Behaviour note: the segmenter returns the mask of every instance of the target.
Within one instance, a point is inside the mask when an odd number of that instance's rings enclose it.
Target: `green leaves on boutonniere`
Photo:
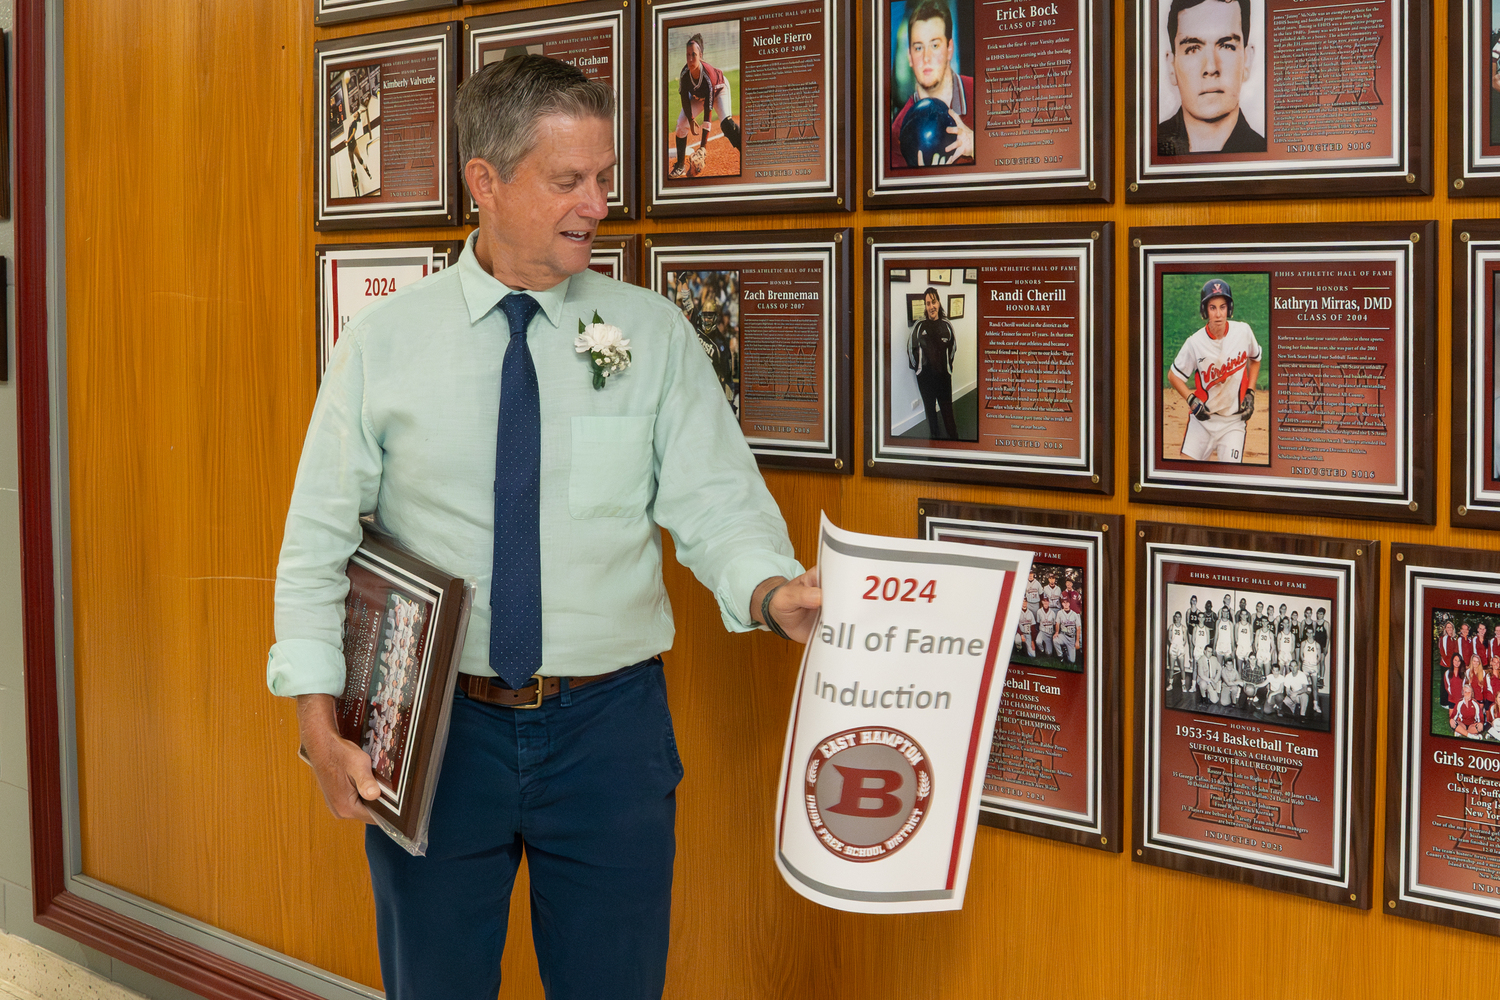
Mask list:
[[[603,389],[608,378],[625,370],[631,364],[631,353],[628,349],[630,341],[623,337],[623,332],[620,328],[603,323],[599,315],[595,310],[592,323],[587,325],[579,319],[579,334],[575,340],[576,353],[589,355],[593,387],[597,390]]]

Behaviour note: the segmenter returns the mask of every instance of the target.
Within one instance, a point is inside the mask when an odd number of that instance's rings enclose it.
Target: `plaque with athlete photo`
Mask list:
[[[1500,193],[1500,0],[1475,0],[1449,3],[1448,107],[1448,194],[1453,197],[1492,197]]]
[[[1228,531],[1140,521],[1136,525],[1136,782],[1134,858],[1145,863],[1303,895],[1362,909],[1369,908],[1377,653],[1378,541]]]
[[[1112,196],[1112,6],[1099,0],[1049,0],[1045,3],[983,2],[976,0],[896,0],[866,5],[865,52],[873,71],[866,74],[866,112],[876,124],[866,145],[866,207],[1049,201],[1110,201]]]
[[[1500,529],[1500,378],[1496,378],[1500,355],[1500,222],[1477,220],[1455,220],[1453,224],[1452,403],[1452,492],[1448,519],[1454,527]]]
[[[1103,223],[865,230],[866,418],[866,475],[1112,492],[1111,297],[1112,227]]]
[[[346,326],[368,307],[401,289],[456,262],[464,246],[463,241],[439,241],[422,243],[377,243],[320,245],[315,248],[317,267],[317,377],[320,382],[338,338]]]
[[[1493,552],[1419,545],[1398,545],[1392,550],[1391,577],[1389,728],[1391,735],[1387,776],[1385,909],[1392,914],[1500,936],[1500,557]]]
[[[542,55],[570,63],[592,80],[604,82],[614,90],[618,102],[613,131],[617,158],[607,202],[610,219],[633,219],[638,216],[636,134],[633,113],[637,106],[636,37],[637,13],[625,0],[585,0],[573,3],[554,4],[468,18],[464,23],[463,80],[494,62],[522,54]],[[465,191],[464,196],[466,224],[478,225],[477,207]]]
[[[1278,226],[1191,227],[1131,229],[1131,384],[1139,404],[1132,411],[1130,458],[1131,500],[1430,523],[1434,522],[1435,391],[1430,376],[1435,350],[1433,222]]]
[[[852,475],[852,306],[849,269],[851,230],[827,230],[653,234],[643,239],[648,286],[674,302],[695,331],[752,451],[762,467],[826,471]]]
[[[650,25],[646,47],[641,121],[646,143],[644,196],[646,217],[852,210],[850,134],[851,11],[846,0],[785,0],[748,5],[717,0],[669,0],[648,5]]]
[[[619,281],[640,285],[640,266],[639,257],[641,236],[634,234],[596,235],[592,248],[589,268]]]
[[[459,219],[457,140],[452,118],[457,81],[459,22],[443,22],[426,26],[318,41],[314,47],[315,78],[321,110],[315,117],[316,189],[314,228],[319,231],[458,225]]]
[[[1010,663],[984,779],[980,819],[981,823],[1112,852],[1121,852],[1121,749],[1122,723],[1119,628],[1124,519],[1116,515],[1098,515],[919,499],[918,538],[1029,551],[1034,555],[1015,634],[1009,638]]]
[[[1126,201],[1237,199],[1265,197],[1430,195],[1432,191],[1430,52],[1432,10],[1424,0],[1364,0],[1335,4],[1310,4],[1294,0],[1127,0]]]

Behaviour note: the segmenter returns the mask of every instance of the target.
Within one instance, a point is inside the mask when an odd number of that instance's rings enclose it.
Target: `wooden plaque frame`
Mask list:
[[[593,245],[590,268],[606,264],[610,267],[609,276],[630,284],[641,285],[641,236],[637,234],[596,235]]]
[[[1499,327],[1495,312],[1500,305],[1496,284],[1500,279],[1500,221],[1471,219],[1454,221],[1452,236],[1452,322],[1451,499],[1448,519],[1454,527],[1500,529],[1500,469],[1496,465],[1496,447],[1500,442],[1496,421],[1500,411],[1494,400]]]

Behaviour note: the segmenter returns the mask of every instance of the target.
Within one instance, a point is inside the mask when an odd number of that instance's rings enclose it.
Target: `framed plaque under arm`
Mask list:
[[[1121,750],[1122,722],[1120,658],[1123,517],[920,499],[918,503],[918,538],[1028,550],[1035,555],[1016,632],[1004,639],[1013,649],[984,782],[979,821],[985,824],[1112,852],[1121,852]]]
[[[1434,523],[1435,389],[1430,375],[1435,355],[1434,222],[1131,229],[1131,387],[1138,404],[1131,411],[1130,476],[1131,500],[1426,523]]]
[[[1374,786],[1379,559],[1377,541],[1226,531],[1159,523],[1136,523],[1136,718],[1134,860],[1364,909],[1371,905],[1371,811]]]
[[[1423,195],[1432,194],[1431,9],[1427,0],[1355,0],[1349,3],[1312,4],[1291,0],[1253,0],[1176,9],[1171,0],[1126,0],[1126,201]]]
[[[977,0],[938,5],[929,0],[897,0],[864,6],[865,110],[872,127],[866,143],[864,205],[869,208],[1049,201],[1110,201],[1112,197],[1113,6],[1100,0],[1050,0],[1046,3],[989,3]]]
[[[458,21],[320,41],[314,47],[317,112],[315,116],[315,229],[321,231],[459,225],[459,210],[456,131],[452,120],[458,73]]]
[[[850,229],[654,234],[644,238],[646,282],[679,306],[709,357],[750,446],[762,467],[852,473],[852,303],[850,285]]]
[[[866,475],[1069,489],[1106,494],[1112,493],[1112,226],[1107,222],[1044,225],[865,230],[866,378],[865,471]]]
[[[626,0],[586,0],[576,3],[554,4],[470,18],[464,22],[463,80],[493,62],[500,61],[509,56],[528,53],[548,56],[572,64],[592,80],[606,82],[616,93],[615,144],[617,159],[612,188],[607,200],[610,219],[634,219],[639,215],[637,133],[631,111],[637,107],[637,28],[639,7],[632,8]],[[465,222],[478,225],[477,207],[464,191]]]
[[[646,148],[643,187],[646,217],[852,210],[850,133],[853,114],[850,86],[853,13],[848,0],[777,0],[756,4],[718,0],[670,0],[649,5],[641,118]]]

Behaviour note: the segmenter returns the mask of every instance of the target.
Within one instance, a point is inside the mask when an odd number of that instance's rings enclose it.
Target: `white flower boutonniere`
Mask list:
[[[586,325],[579,319],[579,334],[575,340],[576,353],[589,355],[593,384],[596,390],[603,389],[608,378],[625,370],[631,362],[631,353],[628,349],[630,341],[623,337],[623,331],[617,327],[603,323],[596,310],[591,324]]]

